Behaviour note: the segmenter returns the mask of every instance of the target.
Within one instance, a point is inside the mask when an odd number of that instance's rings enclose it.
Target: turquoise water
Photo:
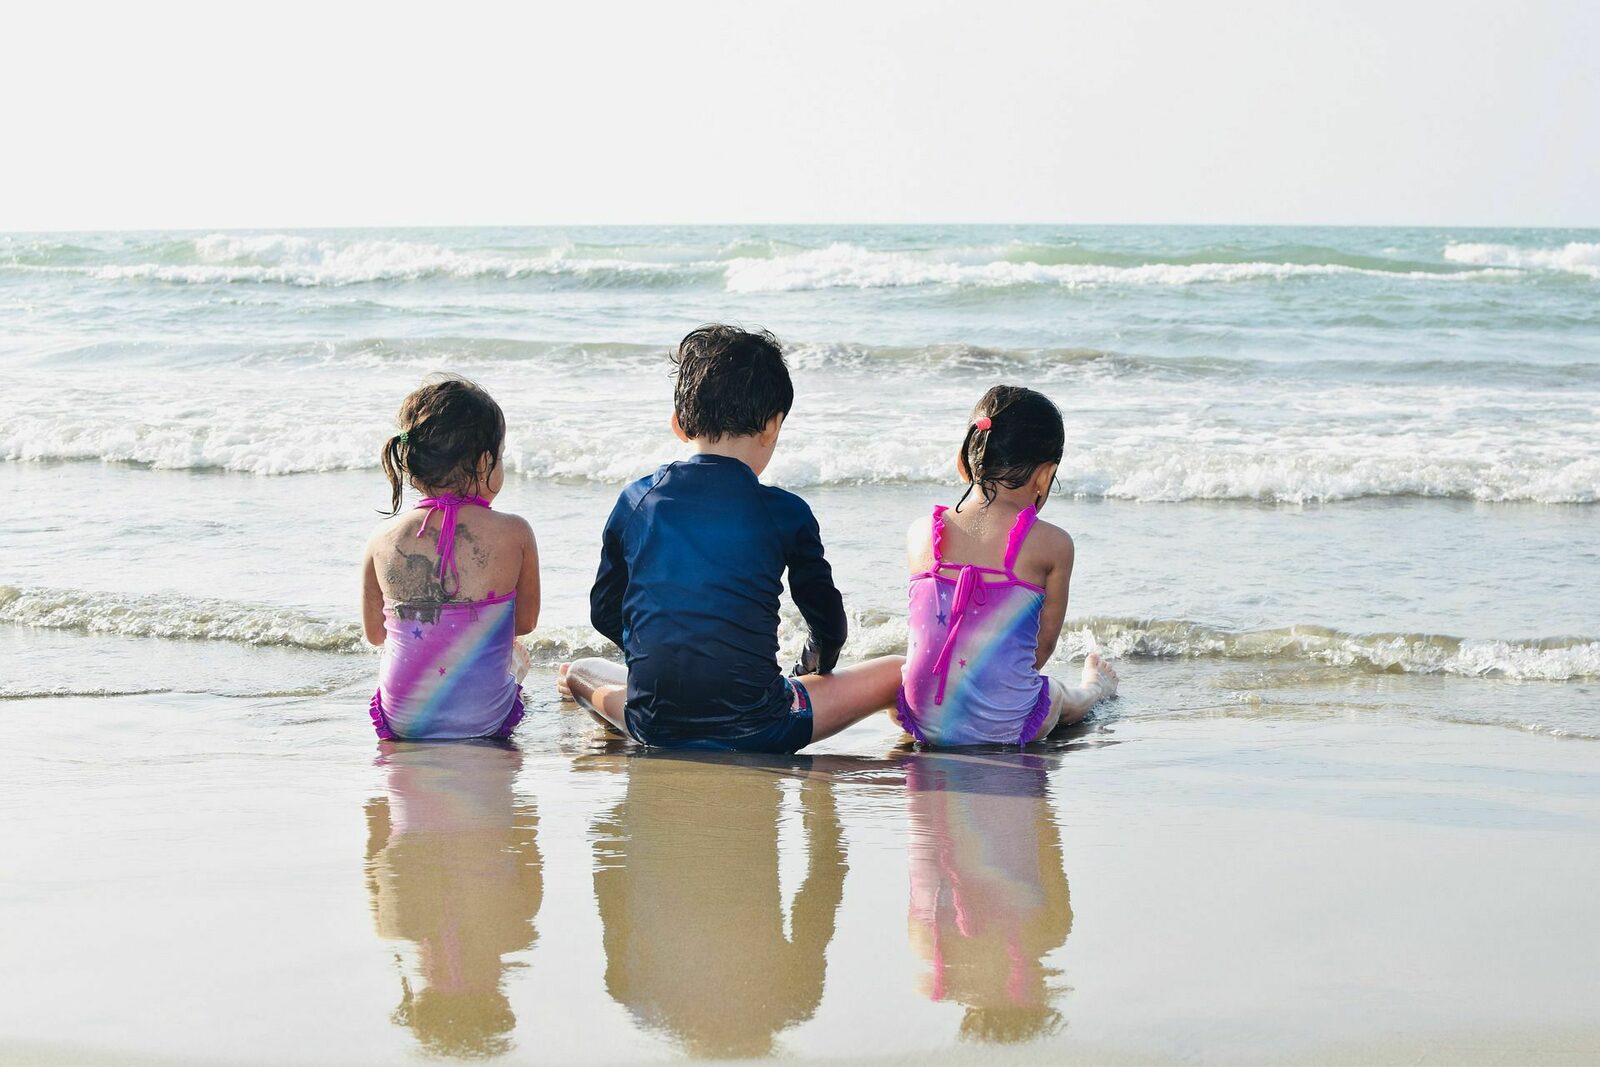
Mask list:
[[[1383,709],[1596,737],[1600,722],[1600,231],[1031,226],[642,228],[0,235],[0,359],[12,404],[0,427],[0,487],[28,503],[0,526],[0,637],[28,667],[0,675],[0,695],[183,690],[235,694],[350,691],[354,727],[374,665],[355,637],[349,572],[385,491],[376,455],[399,400],[428,371],[451,369],[483,381],[507,408],[511,478],[502,505],[530,516],[544,546],[551,592],[538,646],[543,663],[601,645],[585,624],[583,597],[599,526],[617,486],[674,456],[666,348],[702,320],[771,327],[788,345],[799,397],[769,477],[814,501],[856,624],[855,653],[899,648],[904,587],[897,552],[903,523],[953,495],[948,472],[967,409],[987,385],[1009,380],[1049,392],[1068,419],[1063,495],[1046,513],[1079,539],[1067,657],[1097,642],[1128,660],[1124,697],[1105,716],[1165,716],[1218,707]]]

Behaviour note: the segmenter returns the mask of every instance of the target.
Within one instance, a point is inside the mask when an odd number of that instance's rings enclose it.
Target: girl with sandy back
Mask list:
[[[971,413],[956,463],[966,489],[954,508],[935,506],[931,517],[915,520],[908,531],[910,638],[894,720],[911,735],[928,745],[1024,744],[1041,739],[1059,725],[1077,722],[1099,701],[1115,694],[1118,678],[1112,667],[1093,651],[1085,660],[1079,685],[1073,688],[1039,673],[1055,650],[1065,619],[1075,546],[1068,532],[1037,517],[1049,498],[1064,448],[1064,428],[1059,411],[1047,397],[1028,388],[1001,385],[988,390]],[[975,489],[980,500],[967,504]]]
[[[399,413],[399,430],[386,444],[381,458],[392,489],[392,515],[370,537],[363,560],[363,621],[366,640],[383,648],[378,687],[369,709],[378,736],[408,740],[506,737],[523,717],[520,683],[529,666],[527,653],[514,639],[535,629],[540,607],[539,559],[533,532],[524,518],[491,510],[503,483],[504,415],[485,390],[459,377],[444,377],[427,383],[405,398]],[[399,510],[406,485],[422,495],[410,511]]]

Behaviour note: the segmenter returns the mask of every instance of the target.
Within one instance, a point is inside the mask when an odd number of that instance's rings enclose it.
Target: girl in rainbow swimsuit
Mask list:
[[[1048,498],[1064,450],[1064,428],[1058,408],[1042,394],[1022,387],[997,385],[984,394],[973,411],[956,464],[967,489],[954,508],[936,506],[930,519],[916,519],[908,532],[910,638],[894,720],[918,741],[937,746],[988,744],[1024,745],[1042,738],[1058,725],[1079,722],[1097,702],[1116,694],[1117,674],[1093,651],[1086,658],[1079,687],[1069,687],[1039,673],[1056,648],[1067,606],[1075,546],[1067,532],[1037,517]],[[982,500],[962,511],[975,487]]]
[[[429,382],[406,398],[399,412],[399,432],[386,443],[381,461],[391,485],[393,518],[381,524],[369,540],[363,563],[363,621],[366,640],[383,648],[378,687],[369,709],[379,738],[417,740],[507,737],[523,716],[520,683],[528,668],[528,655],[514,639],[535,629],[540,605],[538,546],[527,521],[490,508],[505,479],[501,459],[506,427],[500,407],[483,389],[463,379],[450,377]],[[411,511],[399,511],[405,484],[422,494]]]

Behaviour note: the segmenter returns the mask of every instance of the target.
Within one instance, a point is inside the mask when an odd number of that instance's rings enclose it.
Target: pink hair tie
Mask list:
[[[982,416],[975,421],[974,425],[977,430],[983,431],[987,431],[992,427],[992,422],[990,418],[986,416]]]

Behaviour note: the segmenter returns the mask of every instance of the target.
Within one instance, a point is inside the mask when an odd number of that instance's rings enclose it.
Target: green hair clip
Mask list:
[[[398,436],[399,441],[403,444],[409,443],[409,431],[401,431]]]

